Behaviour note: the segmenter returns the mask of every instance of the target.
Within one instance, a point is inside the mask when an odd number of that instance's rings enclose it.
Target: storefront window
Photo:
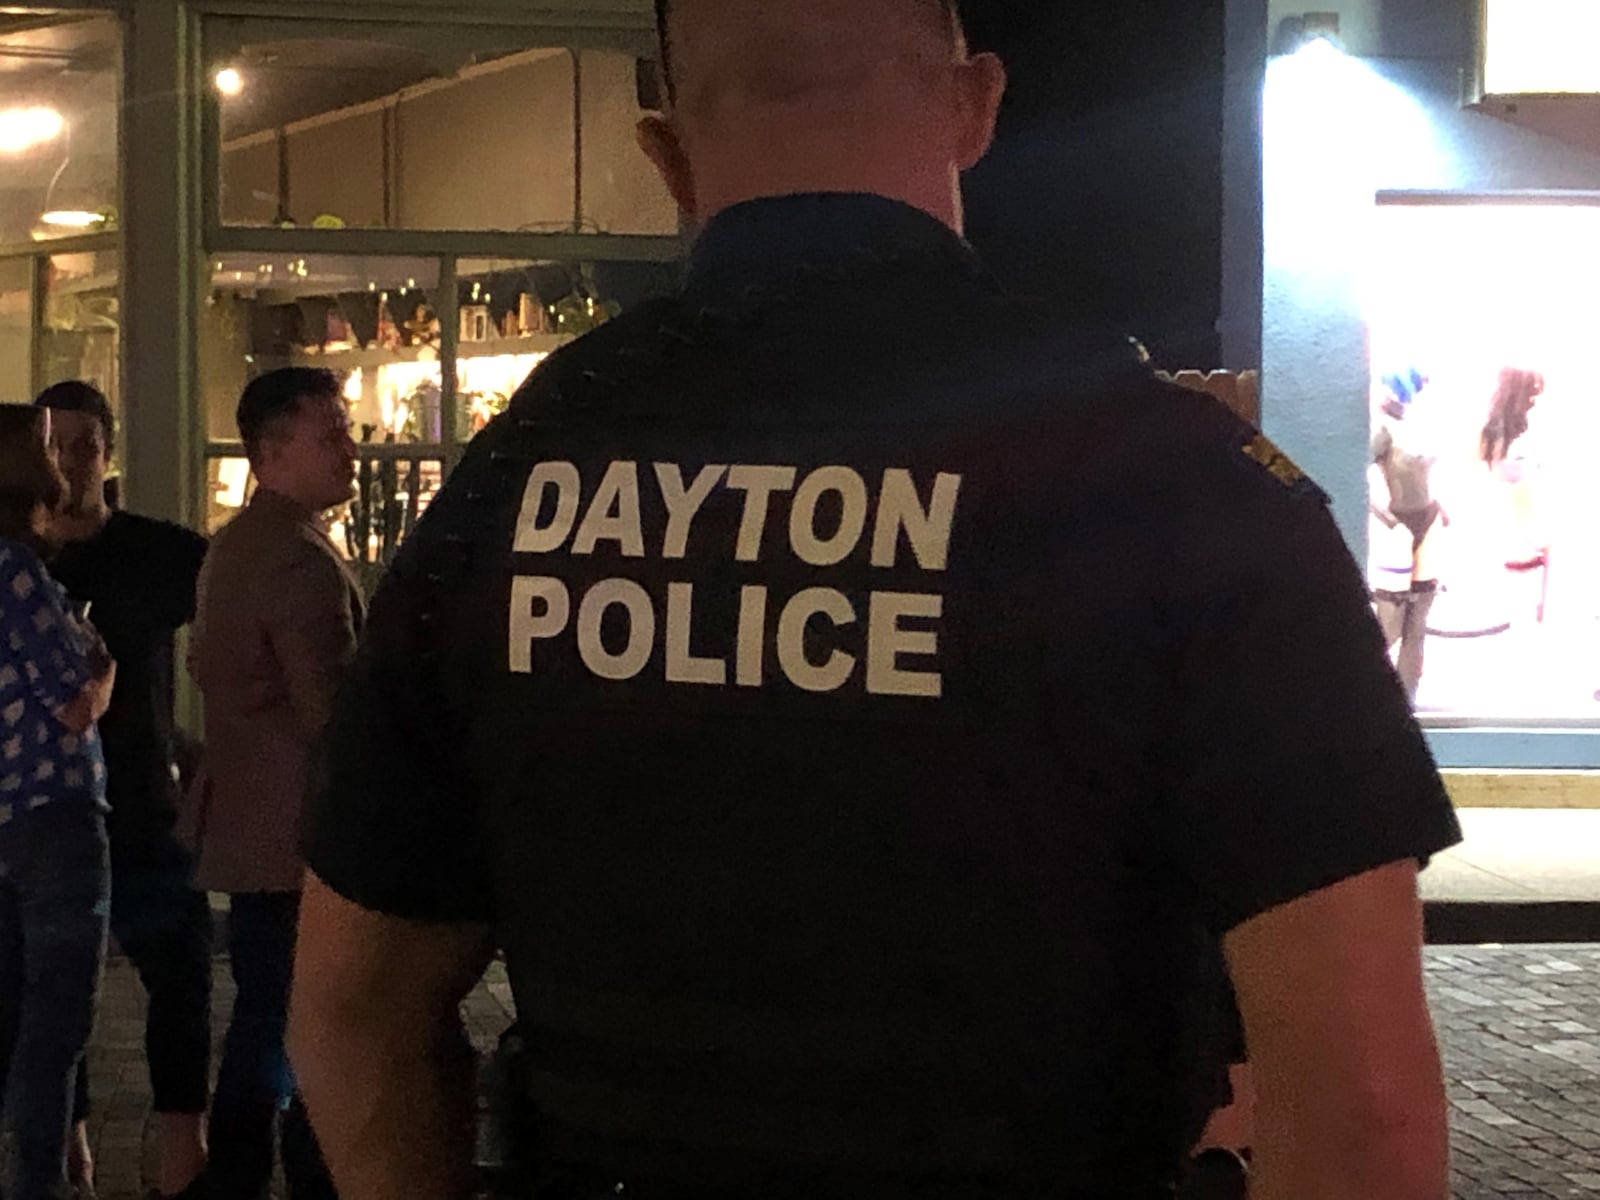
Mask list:
[[[0,402],[16,402],[28,397],[32,390],[32,287],[33,262],[31,258],[0,259]]]
[[[339,374],[361,452],[355,501],[332,518],[328,533],[372,584],[441,488],[453,452],[502,411],[529,374],[555,350],[622,312],[671,289],[678,268],[673,263],[595,262],[232,252],[210,256],[211,289],[201,320],[201,371],[209,442],[207,524],[213,532],[246,505],[255,485],[247,462],[239,453],[235,415],[239,396],[251,378],[285,366],[323,367]],[[440,281],[453,263],[456,282],[454,296],[440,290]]]
[[[367,444],[443,442],[441,332],[436,297],[440,267],[439,260],[316,255],[287,257],[244,254],[213,256],[211,296],[202,320],[202,368],[209,435],[216,442],[236,439],[235,411],[241,390],[251,377],[282,366],[328,367],[343,376],[357,440]]]
[[[255,492],[255,481],[247,459],[241,455],[213,458],[208,461],[207,488],[206,533],[211,536],[243,509]]]
[[[550,352],[647,299],[670,292],[677,269],[673,264],[616,262],[580,263],[461,259],[458,264],[459,353],[457,371],[459,397],[457,438],[464,443],[507,406],[512,395]]]
[[[1600,415],[1592,361],[1593,331],[1600,326],[1600,207],[1488,204],[1380,208],[1377,251],[1367,301],[1373,360],[1370,579],[1395,658],[1421,712],[1438,718],[1600,720],[1600,544],[1592,525],[1600,500]]]
[[[356,494],[351,504],[333,517],[329,532],[335,546],[353,562],[361,566],[370,584],[375,582],[420,519],[443,484],[444,466],[441,459],[422,456],[363,457],[358,464]]]
[[[119,254],[114,250],[50,255],[46,279],[44,318],[40,341],[40,386],[71,379],[85,380],[100,388],[120,412],[120,334],[121,330]]]
[[[1494,95],[1573,93],[1600,93],[1600,60],[1593,51],[1600,42],[1600,7],[1591,0],[1487,0],[1485,17],[1484,90]]]
[[[207,25],[207,58],[220,112],[220,215],[223,225],[430,230],[675,234],[678,219],[672,201],[633,142],[648,70],[632,54],[610,49],[571,50],[550,45],[548,36],[511,29],[465,30],[397,24],[348,26],[215,19]]]
[[[5,10],[0,16],[0,246],[111,229],[117,224],[121,25],[112,16],[79,12],[28,13]]]

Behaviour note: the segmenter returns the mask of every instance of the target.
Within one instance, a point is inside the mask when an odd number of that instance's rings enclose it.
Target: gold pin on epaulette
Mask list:
[[[1242,454],[1263,469],[1278,482],[1295,493],[1314,497],[1326,503],[1326,494],[1295,462],[1264,435],[1256,432],[1241,446]]]

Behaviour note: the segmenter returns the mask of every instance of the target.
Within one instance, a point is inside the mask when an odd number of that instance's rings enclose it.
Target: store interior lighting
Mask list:
[[[83,230],[93,229],[107,221],[106,214],[99,212],[93,212],[83,209],[53,209],[42,214],[40,219],[43,224],[56,228]]]
[[[109,214],[97,205],[102,195],[93,187],[82,162],[75,166],[69,131],[67,150],[47,189],[40,223],[53,229],[84,231],[96,229],[107,223]]]
[[[0,109],[0,153],[21,154],[52,141],[61,136],[65,129],[65,120],[57,110],[44,106],[31,106]]]
[[[242,73],[235,67],[226,67],[217,71],[214,79],[214,83],[219,93],[226,97],[237,97],[244,91],[244,79]]]
[[[1484,0],[1484,50],[1485,90],[1492,95],[1600,95],[1600,58],[1594,51],[1600,40],[1600,5],[1593,0]]]

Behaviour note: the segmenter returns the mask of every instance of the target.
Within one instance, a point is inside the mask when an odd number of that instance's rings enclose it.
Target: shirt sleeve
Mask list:
[[[66,608],[64,593],[37,558],[12,549],[0,561],[0,594],[3,598],[4,627],[9,654],[39,702],[52,713],[59,713],[73,703],[93,676],[88,663],[89,643]]]
[[[206,539],[193,531],[178,525],[162,525],[165,544],[160,551],[162,589],[160,599],[162,611],[159,615],[163,627],[177,629],[192,622],[196,614],[198,577],[208,546]]]
[[[451,923],[492,923],[495,911],[479,797],[463,748],[465,737],[459,719],[448,711],[439,677],[436,630],[445,620],[439,593],[452,547],[443,530],[456,522],[474,460],[469,454],[402,549],[373,600],[356,661],[340,690],[308,797],[305,850],[309,867],[334,891],[366,909],[410,920]]]
[[[1218,419],[1200,435],[1216,452],[1191,454],[1183,488],[1172,564],[1177,704],[1168,793],[1173,807],[1164,816],[1168,854],[1191,884],[1208,922],[1220,933],[1284,903],[1393,862],[1427,858],[1461,840],[1455,815],[1371,612],[1366,585],[1318,491],[1281,456],[1262,466],[1262,438]]]

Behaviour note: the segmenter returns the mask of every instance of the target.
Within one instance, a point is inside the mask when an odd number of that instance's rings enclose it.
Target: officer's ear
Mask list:
[[[649,115],[640,120],[636,127],[636,138],[639,146],[655,167],[682,212],[691,218],[696,215],[696,195],[692,169],[677,133],[670,120],[658,115]]]
[[[978,53],[956,66],[955,84],[961,119],[956,134],[955,157],[961,170],[971,170],[987,154],[993,142],[1000,107],[1007,85],[1007,72],[1001,60],[993,53]]]

